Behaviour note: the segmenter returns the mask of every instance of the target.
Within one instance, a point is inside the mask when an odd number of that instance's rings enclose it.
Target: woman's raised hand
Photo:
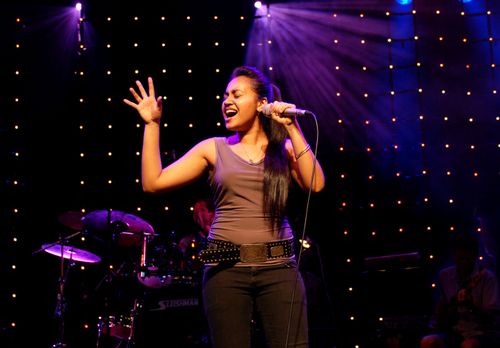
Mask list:
[[[149,94],[145,89],[140,81],[137,80],[136,82],[139,93],[137,93],[133,87],[129,88],[132,95],[137,102],[135,103],[127,99],[123,100],[126,104],[136,109],[146,124],[153,122],[159,123],[162,113],[162,97],[155,98],[155,93],[153,81],[151,77],[148,77],[148,84]]]

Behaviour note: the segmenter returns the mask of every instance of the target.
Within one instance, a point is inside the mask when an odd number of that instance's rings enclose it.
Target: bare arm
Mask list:
[[[317,192],[321,191],[324,187],[325,183],[325,177],[321,166],[314,154],[314,148],[311,148],[304,137],[300,128],[295,119],[293,125],[286,127],[289,133],[290,141],[292,150],[291,153],[292,160],[291,164],[292,172],[292,176],[303,189],[310,189],[312,179],[312,191]]]
[[[151,177],[146,183],[145,178],[148,177],[149,170],[147,158],[143,157],[142,166],[142,173],[144,190],[150,192],[169,191],[193,182],[200,178],[208,169],[211,162],[210,157],[213,156],[212,151],[215,147],[213,139],[207,139],[197,144],[184,155],[174,162],[161,170],[160,174],[156,177]]]
[[[271,105],[271,118],[275,121],[284,125],[288,133],[290,140],[285,144],[291,160],[292,176],[297,182],[302,189],[311,189],[315,192],[319,192],[324,188],[325,182],[324,174],[320,164],[315,157],[313,149],[311,149],[302,132],[296,118],[291,119],[287,117],[281,117],[280,114],[286,109],[290,107],[296,107],[292,104],[281,102],[273,102]],[[311,186],[312,178],[313,181]]]

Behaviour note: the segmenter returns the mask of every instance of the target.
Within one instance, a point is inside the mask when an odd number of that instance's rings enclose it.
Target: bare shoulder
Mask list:
[[[215,137],[211,137],[203,140],[196,144],[193,149],[194,150],[200,153],[209,163],[213,165],[215,162],[215,158],[216,154],[215,147],[216,138]]]
[[[201,149],[205,149],[208,147],[216,146],[215,145],[215,137],[210,137],[212,138],[209,138],[202,140],[195,145],[195,148]]]

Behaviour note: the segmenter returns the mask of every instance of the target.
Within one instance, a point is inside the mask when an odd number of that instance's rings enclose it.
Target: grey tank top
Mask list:
[[[235,244],[252,243],[260,243],[292,238],[293,234],[292,230],[286,217],[279,230],[273,230],[269,221],[264,217],[263,200],[264,163],[251,164],[233,152],[224,137],[215,137],[216,154],[215,167],[208,179],[213,195],[216,209],[214,219],[208,236],[212,238],[231,242]]]

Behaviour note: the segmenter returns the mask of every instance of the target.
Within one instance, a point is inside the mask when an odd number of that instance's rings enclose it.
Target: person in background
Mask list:
[[[212,202],[208,199],[204,198],[199,198],[195,203],[193,207],[193,219],[197,227],[197,232],[184,236],[179,242],[179,247],[184,254],[193,248],[198,249],[202,249],[206,244],[206,239],[208,235],[214,216],[214,207]]]
[[[183,256],[183,262],[182,269],[186,270],[186,272],[196,278],[199,276],[203,268],[203,264],[199,259],[198,255],[200,251],[206,248],[208,234],[214,217],[215,209],[212,202],[206,198],[198,198],[193,207],[193,219],[196,225],[196,231],[183,237],[179,241],[178,246]]]
[[[207,239],[207,248],[200,253],[200,259],[204,264],[202,287],[202,299],[210,333],[210,341],[213,348],[251,347],[251,322],[254,314],[260,319],[268,348],[309,347],[306,294],[303,280],[297,268],[293,243],[294,235],[286,215],[289,189],[293,181],[305,190],[320,192],[325,184],[324,174],[295,117],[285,116],[285,110],[296,106],[280,101],[279,89],[259,70],[250,66],[241,66],[234,69],[229,79],[221,105],[222,114],[226,129],[233,134],[226,137],[210,137],[196,144],[180,158],[167,166],[162,166],[160,146],[160,119],[162,115],[162,99],[156,95],[152,78],[148,78],[148,91],[136,80],[137,90],[130,88],[134,101],[124,100],[126,104],[137,110],[145,123],[142,153],[142,185],[144,191],[153,193],[168,192],[194,182],[206,174],[215,205],[215,215]]]
[[[422,338],[420,344],[420,348],[500,348],[500,334],[499,317],[500,305],[499,284],[496,275],[488,268],[480,264],[478,255],[479,245],[478,239],[472,234],[465,233],[457,235],[453,243],[453,256],[454,264],[441,270],[438,279],[439,298],[436,305],[434,315],[429,325],[430,333]]]

